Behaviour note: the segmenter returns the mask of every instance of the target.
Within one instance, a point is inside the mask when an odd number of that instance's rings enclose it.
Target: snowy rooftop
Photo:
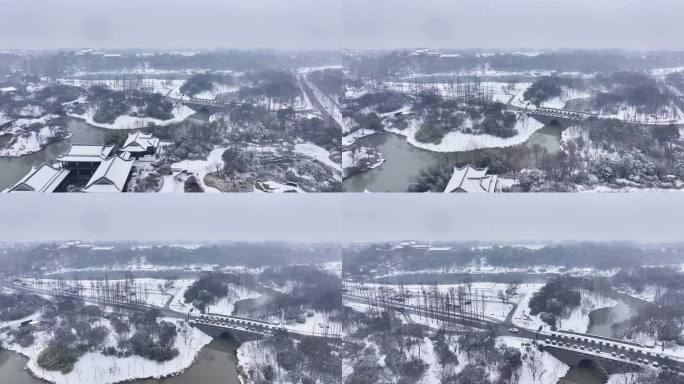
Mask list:
[[[0,88],[0,93],[6,93],[13,92],[17,91],[17,88],[13,87],[3,87],[5,88]]]
[[[122,192],[132,169],[134,161],[132,160],[125,160],[118,156],[114,156],[103,161],[97,169],[84,190],[86,192]]]
[[[73,144],[67,153],[58,158],[59,161],[68,162],[100,162],[105,158],[110,155],[113,149],[113,146],[87,145]]]
[[[487,176],[488,168],[480,169],[471,166],[471,165],[467,165],[460,168],[454,166],[454,172],[445,189],[445,193],[457,192],[476,193],[492,193],[497,191],[498,181],[498,176],[494,175]]]
[[[125,152],[144,152],[151,148],[157,147],[159,143],[159,139],[150,134],[145,134],[138,132],[131,134],[129,134],[122,148]]]
[[[55,168],[46,163],[41,166],[34,169],[15,185],[9,189],[9,192],[28,191],[50,193],[54,191],[69,174],[69,170]]]

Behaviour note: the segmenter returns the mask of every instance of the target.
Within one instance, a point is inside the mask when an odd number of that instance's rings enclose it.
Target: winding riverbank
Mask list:
[[[237,351],[240,343],[232,339],[222,337],[215,339],[201,349],[190,367],[178,374],[160,379],[140,379],[127,382],[135,384],[151,384],[155,383],[176,384],[196,383],[209,384],[240,384],[238,370]],[[25,368],[29,360],[22,355],[0,348],[0,376],[9,383],[18,384],[43,384],[47,382],[35,377]]]

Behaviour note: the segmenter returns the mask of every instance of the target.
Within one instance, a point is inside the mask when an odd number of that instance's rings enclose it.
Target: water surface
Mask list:
[[[3,190],[13,185],[28,173],[32,167],[37,167],[47,162],[50,163],[66,152],[72,143],[79,144],[95,144],[100,145],[104,144],[104,139],[107,133],[112,131],[106,129],[95,127],[85,123],[84,121],[73,118],[60,118],[57,121],[64,125],[73,134],[70,138],[50,144],[40,151],[20,157],[0,157],[0,190]]]
[[[348,192],[362,192],[366,190],[373,192],[406,192],[413,179],[418,176],[421,170],[443,163],[452,163],[459,164],[474,163],[479,159],[489,156],[493,152],[516,164],[521,168],[528,167],[533,167],[540,156],[541,151],[552,154],[560,151],[560,141],[563,128],[557,125],[547,125],[533,134],[526,142],[516,146],[504,148],[493,148],[462,152],[443,153],[424,150],[410,145],[403,136],[387,132],[379,133],[364,137],[357,140],[357,145],[375,147],[383,154],[385,161],[380,167],[346,178],[343,183],[343,191]]]

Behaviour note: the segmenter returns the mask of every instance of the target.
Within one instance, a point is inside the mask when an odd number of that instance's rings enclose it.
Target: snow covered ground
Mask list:
[[[28,358],[27,368],[37,377],[50,382],[60,384],[107,384],[143,378],[159,378],[176,374],[190,367],[201,348],[210,342],[212,338],[196,328],[191,327],[179,320],[163,318],[163,320],[175,323],[179,331],[175,341],[175,346],[180,352],[178,356],[166,362],[160,363],[137,356],[122,358],[110,356],[105,356],[99,352],[88,352],[79,359],[71,372],[64,374],[58,371],[48,371],[39,367],[37,363],[38,356],[46,347],[50,338],[47,332],[35,332],[36,339],[31,346],[24,348],[17,344],[10,344],[5,335],[0,335],[4,347],[12,351],[22,354]],[[110,333],[105,343],[107,346],[116,345],[116,339],[108,321],[102,320],[100,324],[110,329]]]
[[[59,136],[59,132],[63,130],[59,127],[51,127],[45,126],[36,131],[29,131],[24,133],[16,134],[10,141],[8,146],[0,149],[0,157],[17,157],[27,155],[42,150],[50,141]]]
[[[625,289],[624,293],[632,297],[649,302],[654,303],[656,299],[662,294],[663,294],[665,289],[660,289],[657,287],[652,285],[648,285],[644,287],[643,291],[639,292],[631,289]]]
[[[528,106],[528,102],[524,100],[523,94],[529,87],[532,83],[508,83],[486,82],[482,84],[490,90],[494,101],[506,104],[510,104],[515,106],[524,108]]]
[[[513,303],[517,301],[522,294],[511,296],[510,302],[504,302],[498,296],[500,291],[505,292],[509,284],[482,282],[477,282],[468,284],[412,285],[403,285],[365,284],[361,285],[355,284],[346,284],[353,294],[355,289],[359,289],[384,290],[389,296],[402,292],[405,296],[405,300],[403,304],[411,306],[424,306],[425,297],[436,297],[445,295],[451,293],[453,297],[457,297],[460,288],[463,292],[464,297],[472,298],[473,304],[467,310],[501,321],[504,321],[513,307]],[[434,326],[432,322],[423,318],[420,322],[429,326]]]
[[[7,135],[11,136],[8,143],[0,149],[0,157],[17,157],[40,151],[49,142],[57,136],[69,137],[64,128],[56,126],[46,126],[48,122],[59,117],[58,115],[48,114],[35,118],[22,118],[14,120],[8,127],[0,131],[0,137]],[[36,125],[41,125],[40,129],[36,130],[30,127]]]
[[[277,182],[270,180],[255,183],[255,187],[252,192],[257,193],[283,193],[290,192],[303,193],[307,193],[298,186],[297,187]]]
[[[587,99],[592,97],[592,93],[563,86],[561,89],[561,95],[553,98],[542,103],[540,107],[547,108],[564,109],[568,101],[578,99]]]
[[[656,375],[653,369],[651,372],[627,373],[610,375],[606,384],[634,384],[650,382],[645,380],[649,379],[655,381]]]
[[[88,109],[85,113],[81,115],[73,113],[67,113],[68,116],[84,120],[84,121],[90,125],[108,129],[119,130],[128,130],[144,128],[152,124],[159,126],[166,126],[181,122],[196,112],[192,109],[182,104],[179,104],[174,107],[173,112],[174,117],[168,120],[163,120],[147,117],[138,117],[127,115],[121,115],[112,123],[98,123],[93,120],[94,113],[94,109]]]
[[[46,113],[45,109],[41,106],[32,104],[28,104],[16,112],[16,115],[26,118],[39,118],[45,115]]]
[[[173,297],[169,304],[169,308],[176,311],[183,312],[189,312],[193,305],[185,303],[184,295],[186,291],[196,280],[192,280],[184,279],[182,280],[177,280],[174,285],[175,289],[173,293]]]
[[[538,292],[545,284],[522,284],[518,289],[519,293],[521,293],[522,297],[518,302],[518,306],[512,318],[513,324],[521,328],[530,329],[537,329],[541,326],[544,330],[549,330],[549,325],[541,321],[538,316],[529,316],[529,303],[534,293]]]
[[[369,129],[358,129],[342,137],[342,146],[344,147],[352,145],[357,140],[363,137],[378,133],[377,131]]]
[[[198,263],[178,265],[161,265],[149,264],[143,256],[141,259],[132,260],[124,264],[111,264],[93,267],[79,268],[73,268],[59,267],[47,273],[48,276],[56,274],[65,273],[96,271],[104,271],[121,272],[125,271],[138,272],[154,272],[167,271],[190,272],[211,271],[216,270],[219,266],[215,264],[202,264]],[[200,246],[193,244],[168,244],[169,247],[174,248],[196,249]],[[224,267],[223,270],[230,271],[248,271],[248,269],[242,266],[231,266],[229,267]],[[136,250],[151,249],[159,246],[153,246],[141,245],[139,246],[132,246],[131,249]],[[259,269],[253,269],[251,271],[258,273]]]
[[[40,312],[37,312],[33,314],[17,320],[9,321],[0,321],[0,329],[7,327],[16,327],[20,325],[22,323],[26,321],[33,321],[37,320],[41,316]]]
[[[274,368],[274,377],[273,384],[289,384],[283,379],[286,373],[277,363],[275,350],[269,345],[265,345],[260,340],[246,342],[241,344],[237,351],[238,365],[238,371],[240,374],[240,383],[245,384],[261,381],[257,378],[261,376],[261,367],[270,366]]]
[[[197,180],[203,188],[206,193],[220,193],[220,190],[207,186],[204,182],[204,178],[207,173],[215,172],[219,169],[223,169],[223,163],[222,156],[227,147],[218,147],[211,151],[206,160],[183,160],[172,164],[171,168],[175,172],[171,175],[164,176],[162,188],[160,192],[165,193],[184,193],[184,184],[185,178],[179,175],[183,170],[187,176],[189,174],[195,175]]]
[[[297,112],[313,111],[313,106],[305,92],[301,88],[301,94],[292,100],[285,101],[281,101],[270,97],[262,96],[250,99],[248,101],[258,106],[260,106],[272,111],[277,111],[281,109],[286,109],[291,108]]]
[[[131,280],[117,279],[109,279],[106,281],[109,285],[110,295],[114,287],[118,286],[121,291],[135,292],[138,296],[138,300],[150,305],[162,308],[173,297],[176,292],[183,285],[176,286],[174,280],[174,287],[167,289],[163,288],[167,280],[162,279],[144,278],[136,278]],[[40,279],[41,284],[36,286],[36,288],[49,291],[58,289],[61,286],[70,287],[79,291],[81,296],[85,298],[94,298],[104,294],[105,288],[105,280],[93,280],[81,279],[76,282],[72,280]]]
[[[442,140],[439,144],[429,143],[422,143],[415,139],[415,135],[420,127],[420,122],[415,120],[411,121],[408,128],[402,130],[391,128],[386,128],[386,130],[406,137],[408,143],[416,147],[435,152],[458,152],[467,151],[484,148],[499,148],[508,147],[521,144],[528,140],[533,133],[544,127],[544,124],[533,118],[520,113],[515,128],[518,133],[514,136],[509,138],[502,138],[486,134],[476,135],[459,132],[450,132],[444,136]]]
[[[647,124],[656,125],[684,124],[684,112],[677,106],[673,102],[669,105],[662,106],[656,114],[647,114],[638,112],[636,107],[625,105],[620,106],[617,112],[611,112],[599,111],[598,113],[601,118],[610,118]]]
[[[452,84],[446,83],[424,83],[420,84],[403,82],[388,82],[384,84],[388,89],[403,93],[419,91],[434,92],[442,97],[454,99],[466,92],[474,94],[481,90],[488,99],[490,96],[493,101],[525,108],[529,103],[523,99],[524,92],[530,87],[532,83],[526,82],[490,82]]]
[[[239,89],[239,87],[235,86],[217,83],[214,83],[212,90],[204,91],[195,95],[194,98],[199,99],[211,100],[215,100],[218,96],[223,94],[237,92]]]
[[[616,300],[606,297],[602,297],[587,291],[581,290],[581,304],[565,316],[557,318],[557,329],[585,333],[588,329],[590,321],[589,317],[589,313],[594,310],[601,308],[608,308],[616,306],[619,304]],[[524,284],[519,287],[519,290],[523,295],[515,312],[512,319],[513,324],[522,328],[537,330],[540,326],[545,331],[550,331],[550,326],[539,319],[539,315],[533,316],[529,316],[529,303],[534,294],[542,288],[544,284]]]
[[[463,266],[462,265],[428,269],[414,270],[390,269],[389,273],[376,275],[375,278],[382,278],[395,276],[420,274],[443,273],[465,273],[473,275],[496,275],[510,273],[551,274],[559,274],[564,273],[576,276],[610,276],[619,271],[617,269],[603,270],[599,270],[592,268],[569,268],[557,265],[540,265],[532,267],[503,267],[488,265],[486,259],[482,259],[473,261],[472,265]],[[544,245],[539,245],[532,244],[528,245],[519,245],[527,247],[539,247],[537,249],[544,247]],[[492,246],[480,246],[478,247],[471,247],[485,249]],[[513,244],[512,247],[517,247]]]
[[[350,170],[362,167],[364,172],[365,171],[376,168],[382,165],[386,160],[378,150],[372,147],[356,147],[348,151],[343,151],[342,155],[343,177],[348,176]],[[364,163],[368,163],[365,167]]]
[[[534,346],[530,344],[530,340],[508,336],[496,338],[496,346],[504,345],[520,350],[523,360],[518,372],[520,377],[519,384],[557,383],[569,370],[568,366],[548,353],[540,351]],[[434,349],[434,343],[429,337],[425,337],[420,345],[414,347],[412,354],[420,358],[429,365],[426,373],[421,382],[425,384],[440,384],[443,370]],[[458,374],[470,363],[475,363],[464,349],[454,346],[454,343],[447,343],[448,349],[457,356],[458,364],[449,368],[449,374]],[[343,375],[348,376],[353,371],[354,357],[343,359]],[[490,366],[485,368],[493,383],[498,379],[499,374],[494,366]],[[378,353],[380,348],[369,338],[363,340],[367,348],[372,346]],[[534,376],[530,362],[531,358],[537,362],[536,366],[541,367]],[[384,366],[384,358],[381,354],[376,361]],[[404,317],[404,322],[414,320]],[[359,310],[352,305],[352,309]]]
[[[505,344],[509,347],[517,348],[527,357],[523,359],[522,365],[520,368],[520,377],[519,384],[557,383],[559,379],[566,375],[569,369],[569,366],[548,353],[537,350],[535,346],[529,346],[529,341],[524,339],[513,337],[505,336],[503,337],[497,337],[496,342],[497,346]],[[530,358],[539,361],[539,366],[543,368],[534,376],[529,361]],[[523,346],[523,344],[528,344],[527,346]]]
[[[336,163],[330,159],[330,152],[324,148],[310,142],[296,144],[294,150],[295,152],[300,153],[313,158],[336,171],[341,175],[342,171],[340,164]]]
[[[308,311],[305,319],[305,323],[301,323],[292,321],[286,321],[282,318],[272,317],[268,319],[269,322],[280,325],[286,328],[290,331],[294,331],[309,335],[339,335],[341,332],[341,324],[335,321],[333,321],[331,313],[327,313],[315,311]]]
[[[150,91],[153,93],[158,93],[165,97],[180,98],[183,96],[179,89],[185,84],[186,79],[171,79],[161,78],[145,78],[144,85],[151,88]],[[120,89],[123,82],[119,79],[110,78],[112,79],[99,79],[94,83],[100,86],[113,90]],[[62,84],[85,88],[89,87],[93,84],[92,80],[78,79],[58,79],[57,81]],[[148,71],[147,74],[153,74],[157,71]]]
[[[207,306],[206,311],[208,313],[223,315],[232,315],[237,301],[260,297],[262,293],[232,284],[228,284],[228,294],[226,297],[222,298],[215,304]]]
[[[590,321],[589,317],[589,313],[594,310],[601,308],[608,308],[617,306],[620,303],[611,298],[602,297],[583,290],[581,292],[581,302],[580,306],[572,310],[568,316],[558,318],[558,329],[579,332],[585,332],[588,330]]]
[[[329,261],[331,262],[327,262],[320,264],[318,264],[318,268],[324,271],[330,272],[331,273],[341,278],[342,277],[342,273],[343,265],[342,261]]]

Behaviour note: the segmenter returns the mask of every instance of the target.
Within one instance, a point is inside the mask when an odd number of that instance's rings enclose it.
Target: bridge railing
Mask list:
[[[222,318],[240,320],[248,321],[256,323],[259,323],[264,325],[274,327],[278,325],[265,321],[238,316],[230,315],[220,314],[209,312],[203,315],[209,316],[222,317]]]
[[[575,344],[571,345],[559,343],[560,344],[551,344],[544,342],[542,349],[555,349],[569,351],[579,354],[608,360],[620,362],[642,367],[656,367],[682,372],[684,369],[684,364],[680,361],[672,356],[655,354],[646,354],[639,350],[622,350],[610,345],[606,345],[610,350],[599,349],[598,352],[589,348],[583,348]]]
[[[630,345],[639,347],[644,348],[653,348],[655,347],[650,347],[640,344],[629,341],[611,338],[598,335],[589,335],[567,330],[560,330],[555,332],[558,334],[564,334],[577,336],[586,338],[595,339],[599,339],[615,343]]]

